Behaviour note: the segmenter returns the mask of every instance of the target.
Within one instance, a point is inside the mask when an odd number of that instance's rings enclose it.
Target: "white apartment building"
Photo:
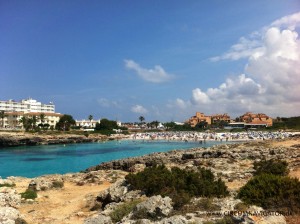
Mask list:
[[[1,125],[0,128],[4,128],[21,129],[24,127],[20,121],[22,117],[33,118],[31,117],[35,116],[37,121],[37,125],[41,123],[40,119],[40,115],[44,113],[45,119],[44,124],[49,124],[49,128],[54,128],[56,124],[63,115],[59,113],[55,113],[55,106],[53,103],[47,104],[43,104],[34,99],[28,98],[30,99],[24,99],[18,102],[12,100],[4,101],[0,101],[0,111],[5,111],[5,117],[0,121]]]
[[[84,128],[95,128],[97,123],[100,123],[100,120],[76,120],[76,126],[80,126]]]
[[[24,99],[18,102],[13,100],[3,101],[0,100],[0,111],[11,112],[23,112],[27,113],[32,112],[51,113],[55,113],[55,105],[51,102],[48,104],[43,104],[40,102],[31,98],[27,98],[29,99]]]
[[[80,126],[84,128],[95,128],[97,123],[101,123],[101,119],[97,120],[86,120],[82,119],[84,120],[76,120],[76,126]],[[117,121],[117,124],[120,128],[122,124],[121,121]]]

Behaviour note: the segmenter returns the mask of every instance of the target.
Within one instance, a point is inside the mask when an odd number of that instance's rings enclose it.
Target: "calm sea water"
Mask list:
[[[66,145],[52,145],[23,147],[7,148],[0,149],[0,176],[3,178],[10,176],[15,176],[34,177],[46,174],[52,174],[56,173],[61,174],[81,171],[87,168],[100,163],[123,158],[139,156],[156,152],[163,152],[176,149],[187,149],[197,147],[208,147],[217,144],[221,144],[221,142],[208,142],[201,144],[197,142],[177,142],[155,141],[140,141],[125,140],[121,141],[110,141],[103,143],[74,144]]]

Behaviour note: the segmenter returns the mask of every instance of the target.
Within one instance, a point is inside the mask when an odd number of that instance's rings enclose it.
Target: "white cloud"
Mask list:
[[[189,105],[189,103],[188,103],[183,100],[179,98],[177,98],[175,102],[176,106],[182,109],[186,109]]]
[[[227,59],[232,60],[238,60],[243,58],[247,58],[250,56],[257,56],[261,55],[264,50],[265,49],[261,46],[259,41],[255,39],[248,39],[244,37],[241,37],[238,43],[231,46],[230,50],[224,54],[220,56],[212,57],[211,60],[212,61],[227,60]],[[255,35],[254,35],[255,37],[257,36]]]
[[[120,103],[119,103],[115,101],[111,101],[105,98],[99,98],[101,99],[97,99],[98,104],[102,107],[108,108],[112,107],[116,107],[118,108],[120,107]]]
[[[147,109],[140,105],[134,105],[131,109],[132,112],[140,114],[144,114],[148,113]]]
[[[167,73],[162,67],[158,65],[154,66],[154,69],[148,69],[142,68],[139,64],[132,60],[124,60],[125,64],[125,67],[136,72],[139,77],[146,81],[156,83],[160,83],[170,81],[173,77],[173,75]]]
[[[300,12],[297,13],[283,17],[275,21],[271,24],[271,27],[285,27],[289,29],[290,30],[295,30],[295,28],[300,26]]]
[[[262,38],[268,38],[272,40],[276,41],[275,37],[278,37],[278,31],[282,30],[285,35],[289,36],[288,32],[296,33],[292,32],[297,28],[295,27],[300,27],[300,12],[283,17],[275,21],[268,26],[264,27],[259,31],[254,32],[248,37],[241,37],[238,42],[230,47],[229,51],[219,56],[214,57],[210,58],[211,61],[228,60],[238,60],[242,58],[247,58],[251,57],[255,58],[260,57],[265,53],[267,47],[271,46],[265,46],[263,42],[262,43]],[[266,42],[272,44],[270,41]],[[281,44],[285,44],[282,41]]]
[[[207,94],[201,91],[201,89],[197,88],[192,91],[192,103],[200,105],[201,104],[205,104],[210,102],[209,98]]]
[[[247,111],[260,112],[265,112],[272,116],[299,116],[300,106],[300,96],[299,92],[300,84],[300,43],[299,36],[295,28],[300,25],[300,13],[296,13],[282,18],[265,27],[258,32],[251,34],[248,38],[242,37],[237,44],[233,45],[228,52],[220,56],[211,59],[212,61],[225,60],[237,60],[243,58],[248,59],[245,69],[244,74],[234,77],[229,78],[217,88],[209,88],[205,91],[198,88],[192,90],[192,95],[190,100],[181,102],[181,105],[190,103],[192,105],[191,109],[206,112],[228,112],[234,114],[242,113]],[[180,109],[180,105],[176,106]]]

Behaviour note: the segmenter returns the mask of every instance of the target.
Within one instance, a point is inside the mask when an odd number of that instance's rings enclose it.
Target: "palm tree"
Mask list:
[[[33,129],[37,128],[36,127],[37,120],[37,116],[35,115],[33,115],[30,121],[31,121]]]
[[[23,126],[23,127],[27,132],[29,130],[32,123],[32,119],[26,118],[28,117],[23,116],[19,121]]]
[[[93,125],[92,126],[93,115],[89,115],[88,118],[88,119],[90,122],[89,126],[92,127]]]
[[[44,113],[41,113],[39,116],[39,118],[42,124],[45,122],[46,116]]]
[[[44,129],[44,124],[46,117],[47,116],[43,113],[42,112],[39,116],[39,118],[41,122],[39,125],[40,126]]]
[[[141,126],[144,120],[145,120],[144,116],[140,116],[139,118],[140,122],[140,124]]]
[[[2,127],[4,127],[4,118],[8,116],[6,115],[4,110],[3,110],[1,111],[0,112],[0,117],[2,120]]]

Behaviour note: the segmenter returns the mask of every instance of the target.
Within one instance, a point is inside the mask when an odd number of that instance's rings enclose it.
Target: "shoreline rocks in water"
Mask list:
[[[21,133],[4,132],[0,132],[0,149],[4,147],[9,147],[24,146],[24,145],[28,146],[43,145],[64,144],[85,143],[94,142],[124,138],[127,136],[119,135],[111,136],[109,137],[105,135],[97,134],[91,134],[87,136],[83,135],[71,134],[59,134],[55,135],[47,134],[34,134],[19,132]]]

